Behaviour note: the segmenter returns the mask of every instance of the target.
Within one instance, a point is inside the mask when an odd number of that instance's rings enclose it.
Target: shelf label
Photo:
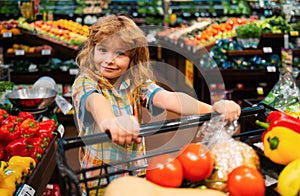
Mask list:
[[[15,195],[20,196],[34,196],[35,192],[35,190],[30,186],[26,184],[22,184],[17,191]]]
[[[19,49],[15,51],[15,55],[19,56],[24,55],[25,55],[25,51],[23,50],[21,50]]]
[[[79,73],[79,69],[75,68],[71,69],[69,69],[69,74],[72,75],[77,75]]]
[[[290,36],[299,36],[299,32],[297,31],[290,31]]]
[[[157,57],[160,61],[162,58],[162,49],[160,44],[158,44],[157,47]]]
[[[187,45],[187,50],[190,51],[191,51],[191,46],[189,45]]]
[[[3,34],[3,38],[11,38],[12,36],[12,32],[4,32]]]
[[[181,42],[180,45],[181,48],[185,47],[184,46],[184,42]]]
[[[51,55],[51,50],[49,49],[43,49],[42,51],[41,49],[41,54],[44,55]]]
[[[186,58],[185,65],[185,83],[191,87],[193,88],[194,78],[194,66],[192,62],[187,59]]]
[[[260,95],[264,95],[264,91],[262,87],[257,87],[257,94]]]
[[[65,129],[63,125],[61,124],[60,123],[57,129],[57,132],[60,134],[61,138],[64,136]]]
[[[267,66],[267,72],[276,72],[276,67],[274,66]]]
[[[263,47],[263,52],[266,53],[272,53],[272,48],[270,47]]]

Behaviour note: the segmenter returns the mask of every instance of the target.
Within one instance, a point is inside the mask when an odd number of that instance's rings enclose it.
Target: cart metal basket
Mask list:
[[[135,175],[141,177],[145,176],[136,172],[147,167],[147,165],[139,166],[134,166],[133,162],[143,159],[147,159],[160,154],[171,153],[178,151],[178,147],[173,148],[158,152],[151,153],[128,160],[107,164],[103,164],[98,166],[84,169],[72,170],[67,161],[66,155],[66,151],[72,149],[100,143],[110,141],[109,135],[105,133],[100,133],[87,136],[67,138],[61,138],[56,141],[56,159],[60,174],[62,178],[61,190],[63,194],[61,195],[81,195],[84,188],[86,195],[100,195],[101,191],[111,182],[111,177],[122,174],[129,175]],[[206,121],[210,120],[214,114],[207,114],[203,115],[197,115],[189,116],[177,119],[167,120],[163,122],[151,123],[145,125],[141,125],[139,136],[144,137],[151,136],[149,135],[164,133],[174,131],[183,131],[187,128],[202,126],[201,125]],[[254,116],[256,119],[265,120],[266,114],[266,109],[264,105],[259,105],[251,107],[243,108],[239,120],[245,119],[247,122],[247,118]],[[253,142],[260,140],[260,136],[264,129],[258,129],[254,130],[246,131],[233,135],[234,138],[238,138],[242,141],[249,143],[252,147]],[[275,166],[256,148],[261,160],[261,167],[263,175],[269,175],[273,176],[274,171],[277,176],[280,168],[276,171],[272,170]],[[87,186],[90,181],[95,180],[103,180],[104,179],[105,183],[98,186],[92,187]],[[103,171],[101,175],[91,178],[86,177],[87,172],[94,171],[96,170]],[[267,187],[266,195],[270,196],[274,195],[278,195],[274,189],[273,185]],[[113,172],[109,172],[109,168],[125,164],[129,166],[125,169],[121,168],[118,170]],[[96,190],[100,190],[98,194],[95,194]],[[91,190],[93,194],[89,194]]]

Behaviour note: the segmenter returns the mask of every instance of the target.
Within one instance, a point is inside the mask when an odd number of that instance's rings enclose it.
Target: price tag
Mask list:
[[[189,44],[187,47],[188,51],[192,50],[191,49],[191,46]]]
[[[30,186],[26,184],[22,184],[17,191],[15,195],[20,196],[34,196],[35,192],[35,190]]]
[[[69,69],[69,74],[72,75],[77,75],[79,73],[79,69],[75,68],[71,69]]]
[[[3,38],[11,38],[12,36],[12,32],[4,32],[3,34]]]
[[[266,53],[272,53],[272,48],[270,47],[263,47],[263,52]]]
[[[51,50],[47,49],[43,49],[42,51],[41,49],[41,54],[44,55],[51,55]]]
[[[297,31],[290,31],[290,36],[299,36],[299,32]]]
[[[267,72],[276,72],[276,67],[274,66],[267,66]]]
[[[25,51],[23,50],[16,50],[15,53],[15,55],[19,56],[24,55],[25,55]]]
[[[63,125],[61,124],[60,123],[57,129],[57,132],[60,134],[61,138],[64,136],[65,129]]]
[[[184,43],[182,41],[180,44],[181,49],[182,48],[184,47]]]
[[[262,87],[257,87],[257,94],[259,95],[263,95],[264,93],[264,91]]]
[[[197,51],[197,47],[195,46],[193,46],[193,53],[196,53]]]
[[[157,47],[157,58],[160,59],[162,58],[162,49],[160,44],[158,44]]]

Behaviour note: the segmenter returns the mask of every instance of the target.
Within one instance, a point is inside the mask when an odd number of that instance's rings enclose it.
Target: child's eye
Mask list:
[[[102,53],[104,53],[108,51],[104,48],[98,48],[98,51]]]
[[[121,56],[126,55],[125,52],[119,51],[115,53],[119,56]]]

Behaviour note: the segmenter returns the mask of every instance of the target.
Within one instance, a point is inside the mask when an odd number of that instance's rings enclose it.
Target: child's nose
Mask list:
[[[105,61],[106,63],[110,63],[113,62],[116,56],[112,53],[107,53],[105,57]]]

